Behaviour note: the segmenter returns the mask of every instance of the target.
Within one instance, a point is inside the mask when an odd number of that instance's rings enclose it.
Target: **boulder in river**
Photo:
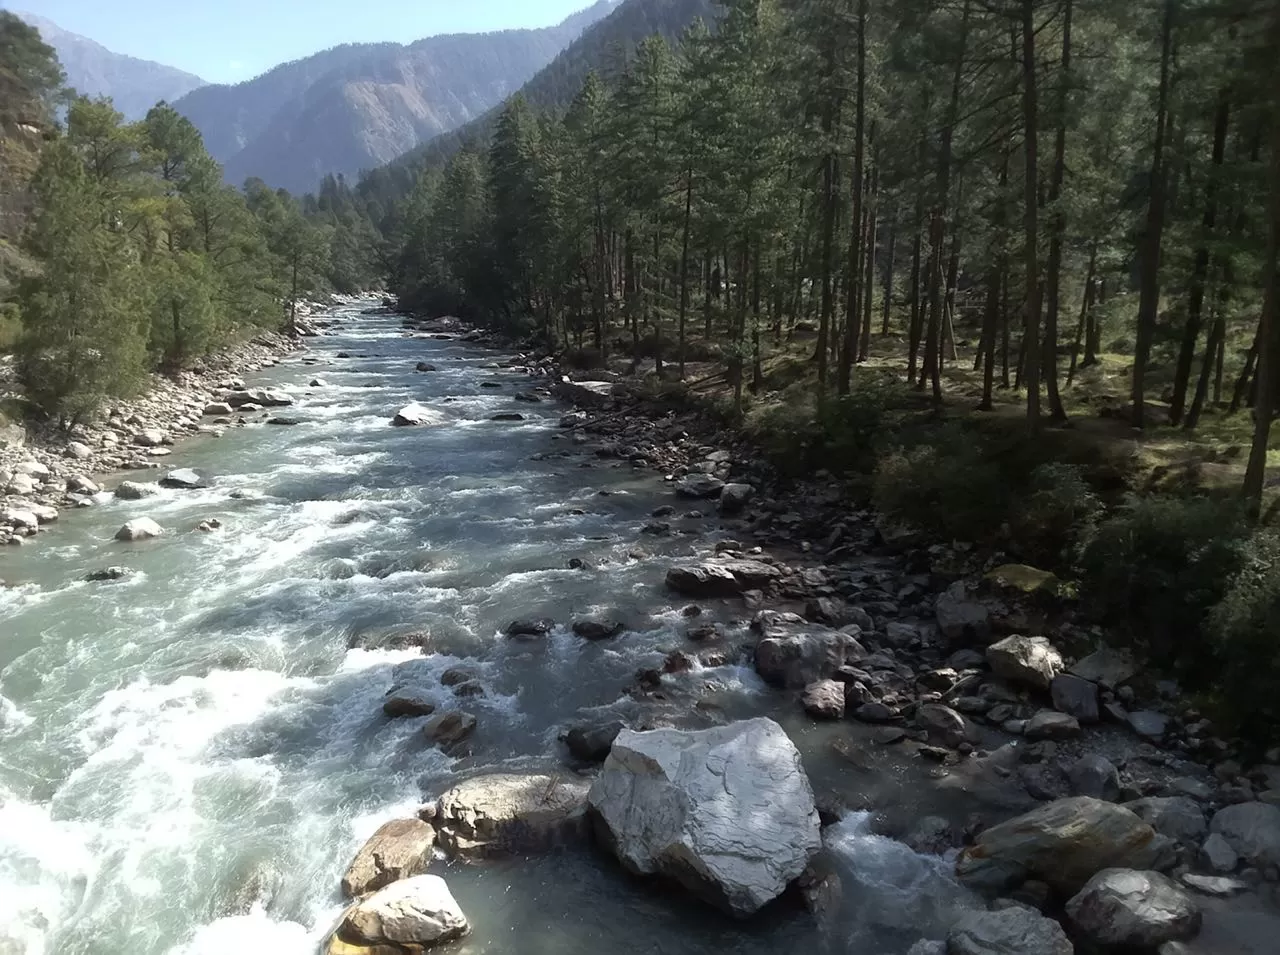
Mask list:
[[[695,499],[704,499],[718,497],[725,486],[724,482],[712,475],[701,473],[691,473],[677,481],[674,486],[676,493],[683,497]]]
[[[129,521],[118,530],[115,536],[116,541],[140,541],[161,536],[164,532],[160,525],[150,518],[143,517]]]
[[[84,475],[74,475],[67,480],[67,490],[71,493],[78,494],[93,495],[99,493],[101,488],[96,482]]]
[[[361,896],[397,881],[422,874],[429,865],[435,840],[435,831],[432,825],[415,818],[393,820],[382,825],[359,851],[342,878],[341,887],[344,897],[351,898]]]
[[[948,935],[946,955],[1073,955],[1075,948],[1059,924],[1028,907],[1013,905],[998,910],[990,911],[970,911],[961,916]]]
[[[423,373],[437,371],[437,367],[434,364],[423,361],[424,362],[418,362],[415,371]]]
[[[198,489],[208,487],[207,481],[194,469],[183,468],[168,472],[159,482],[161,486],[169,488],[186,489]]]
[[[454,787],[438,798],[435,819],[439,842],[452,855],[471,859],[496,857],[545,850],[557,845],[582,839],[587,833],[585,810],[588,782],[574,777],[499,773],[475,777]]]
[[[755,489],[752,485],[743,483],[729,483],[722,488],[719,500],[719,512],[723,515],[735,515],[741,513],[755,496]]]
[[[206,416],[228,416],[232,414],[234,410],[230,404],[226,402],[214,402],[205,406],[202,413]]]
[[[555,626],[555,622],[548,618],[540,618],[536,619],[518,619],[509,623],[504,632],[506,636],[516,638],[536,638],[543,637],[550,633]]]
[[[753,619],[752,628],[759,635],[754,652],[755,667],[762,679],[774,686],[798,688],[832,677],[843,666],[861,660],[866,654],[858,639],[846,632],[810,622],[795,614],[775,611],[762,611]]]
[[[417,403],[411,403],[398,411],[391,421],[392,425],[397,427],[436,426],[443,424],[446,420],[445,414]]]
[[[325,947],[326,955],[415,955],[426,949],[464,936],[469,930],[469,924],[443,879],[433,875],[419,875],[396,881],[349,908]]]
[[[778,724],[764,717],[701,731],[661,729],[640,733],[624,729],[615,741],[601,773],[592,786],[587,800],[600,838],[628,870],[639,874],[664,876],[678,882],[696,896],[738,917],[749,916],[777,897],[804,871],[821,846],[818,811],[796,747]]]
[[[1063,892],[1075,894],[1096,872],[1113,867],[1148,868],[1158,849],[1156,831],[1127,808],[1094,798],[1081,796],[1060,799],[983,831],[973,845],[962,851],[955,866],[961,883],[978,890],[998,892],[1032,878],[1046,882]]]
[[[139,500],[159,493],[159,486],[155,484],[148,484],[131,481],[123,481],[115,490],[114,494],[120,500]]]
[[[575,620],[572,625],[573,632],[578,636],[587,640],[601,640],[611,638],[621,633],[625,628],[625,623],[610,617],[594,616]]]
[[[1061,655],[1046,638],[1015,635],[1004,638],[986,649],[987,662],[996,675],[1012,682],[1028,685],[1041,690],[1048,691],[1053,680],[1064,669],[1064,661]]]
[[[1190,894],[1172,880],[1157,872],[1112,868],[1097,873],[1066,905],[1066,912],[1080,936],[1099,947],[1145,950],[1153,950],[1167,942],[1188,940],[1199,933],[1202,917],[1199,907]]]
[[[119,566],[112,566],[95,571],[92,571],[83,578],[87,582],[97,582],[121,580],[130,576],[135,572],[128,568]]]
[[[423,728],[423,732],[427,739],[438,744],[447,749],[458,745],[470,737],[474,731],[477,724],[476,716],[460,711],[451,711],[434,716]]]
[[[612,745],[624,726],[619,720],[599,724],[575,726],[569,729],[561,738],[573,759],[583,763],[602,763],[607,757]]]
[[[489,420],[503,422],[511,422],[522,421],[526,418],[523,414],[515,412],[500,412],[491,416]]]
[[[680,595],[691,597],[737,596],[747,590],[762,589],[777,581],[782,576],[777,567],[760,561],[745,559],[720,558],[671,568],[666,575],[666,586]]]
[[[425,695],[422,691],[409,687],[398,687],[391,690],[384,700],[382,708],[385,715],[392,718],[428,716],[435,712],[436,707]]]
[[[147,429],[137,432],[133,437],[133,443],[138,446],[148,448],[154,448],[169,443],[167,435],[162,431],[158,429]]]

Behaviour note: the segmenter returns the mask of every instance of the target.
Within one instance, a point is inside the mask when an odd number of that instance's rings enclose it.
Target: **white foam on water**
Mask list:
[[[313,955],[327,933],[329,926],[310,929],[296,922],[273,920],[259,905],[255,905],[249,914],[223,917],[199,928],[188,942],[171,948],[169,955],[226,955],[230,953],[270,952],[274,955]]]

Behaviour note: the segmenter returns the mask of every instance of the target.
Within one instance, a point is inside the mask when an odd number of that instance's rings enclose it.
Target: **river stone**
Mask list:
[[[553,620],[546,618],[539,619],[521,619],[510,622],[504,631],[507,637],[520,638],[528,637],[532,638],[543,637],[550,633],[555,625]]]
[[[985,642],[990,638],[990,617],[988,607],[973,596],[963,580],[955,582],[935,600],[935,616],[939,632],[948,640],[954,642],[968,641]]]
[[[67,490],[72,493],[90,495],[98,494],[101,489],[98,484],[86,476],[82,475],[74,475],[67,480]]]
[[[150,448],[159,447],[167,443],[167,437],[164,432],[158,429],[146,429],[135,434],[132,439],[134,444],[141,447]]]
[[[1043,637],[1030,637],[1014,635],[993,644],[986,650],[986,660],[995,674],[1012,682],[1025,684],[1041,690],[1049,690],[1054,677],[1062,671],[1064,664],[1061,654]]]
[[[1207,825],[1202,809],[1194,800],[1184,796],[1169,797],[1145,797],[1125,803],[1126,807],[1158,832],[1180,842],[1197,843],[1206,835]]]
[[[731,558],[718,558],[694,564],[677,566],[668,570],[665,580],[666,586],[682,596],[695,597],[729,597],[739,595],[748,590],[765,588],[779,579],[781,574],[778,568],[760,561]]]
[[[447,748],[455,745],[469,738],[474,731],[477,723],[476,716],[460,711],[451,711],[434,716],[423,728],[423,732],[427,739]]]
[[[1249,883],[1238,879],[1220,876],[1209,876],[1192,873],[1184,873],[1179,877],[1183,884],[1192,889],[1203,894],[1221,898],[1229,897],[1248,890],[1250,887]]]
[[[691,473],[675,483],[674,488],[676,493],[683,497],[697,499],[704,499],[717,497],[725,487],[725,483],[712,475],[700,473]]]
[[[947,939],[947,955],[1073,955],[1074,947],[1058,923],[1027,907],[1016,905],[996,911],[973,911],[965,913],[952,928]]]
[[[87,582],[97,582],[121,580],[133,575],[134,571],[128,568],[119,566],[111,566],[100,570],[92,571],[83,578]]]
[[[433,372],[437,371],[437,367],[433,364],[426,362],[418,362],[415,370],[418,372]]]
[[[435,840],[435,830],[430,824],[415,818],[392,820],[381,826],[359,851],[342,878],[341,887],[344,897],[354,898],[382,888],[394,882],[422,874],[429,865]]]
[[[1220,833],[1214,832],[1207,837],[1201,846],[1199,853],[1199,861],[1206,868],[1215,873],[1231,873],[1236,869],[1239,860],[1238,855],[1232,846]]]
[[[1116,801],[1120,795],[1120,781],[1118,769],[1109,759],[1097,754],[1088,754],[1079,758],[1066,772],[1074,795],[1088,796],[1112,802]]]
[[[1050,687],[1051,698],[1056,709],[1077,719],[1081,724],[1093,724],[1098,722],[1100,717],[1098,689],[1096,684],[1067,673],[1061,673],[1053,678]]]
[[[124,500],[137,500],[160,493],[158,485],[128,481],[124,481],[114,490],[115,497]]]
[[[1119,866],[1146,868],[1154,859],[1157,838],[1155,830],[1127,808],[1090,797],[1079,796],[1057,800],[981,832],[974,844],[961,852],[955,867],[961,883],[978,890],[997,892],[1031,878],[1043,880],[1064,893],[1075,893],[1099,870]]]
[[[422,691],[411,688],[393,688],[384,700],[382,708],[385,715],[392,718],[425,716],[434,713],[436,706],[425,695]]]
[[[401,427],[420,426],[435,426],[443,424],[447,419],[443,413],[417,403],[412,403],[400,409],[393,418],[391,422],[393,426]]]
[[[625,626],[622,622],[606,617],[591,617],[577,620],[573,622],[572,629],[575,635],[587,640],[602,640],[616,636],[624,630]]]
[[[1138,672],[1138,667],[1128,655],[1109,648],[1104,647],[1083,658],[1069,668],[1070,673],[1081,678],[1113,689],[1128,681]]]
[[[1266,866],[1280,866],[1280,808],[1261,802],[1245,802],[1220,809],[1214,816],[1211,823],[1211,831],[1222,835],[1241,858],[1253,865]]]
[[[545,850],[557,845],[580,840],[588,834],[585,811],[588,782],[572,777],[499,773],[470,779],[447,791],[438,800],[435,820],[440,844],[452,855],[471,859],[496,857]]]
[[[928,733],[931,738],[938,739],[953,747],[965,742],[974,743],[980,741],[981,735],[976,725],[955,710],[943,704],[931,703],[919,706],[914,719],[917,725]]]
[[[768,718],[758,718],[700,731],[661,729],[640,733],[622,730],[587,799],[601,840],[630,872],[662,875],[680,883],[694,895],[735,916],[747,917],[783,893],[789,883],[801,875],[821,846],[818,815],[812,791],[797,750],[780,726]]]
[[[33,534],[37,531],[40,523],[39,518],[29,506],[24,508],[8,508],[0,512],[0,524],[27,531]]]
[[[1024,735],[1030,740],[1060,740],[1078,737],[1081,732],[1080,724],[1073,716],[1052,710],[1045,709],[1039,711],[1028,720],[1024,728]]]
[[[461,937],[469,931],[469,924],[443,879],[433,875],[419,875],[396,881],[348,909],[327,948],[327,955],[391,955],[395,953],[413,955],[421,950]]]
[[[755,489],[752,485],[743,483],[729,483],[724,486],[721,492],[719,502],[719,512],[723,515],[735,515],[743,511],[754,497]]]
[[[819,680],[806,686],[801,696],[801,704],[809,715],[819,719],[837,720],[843,717],[845,709],[845,685],[834,680]]]
[[[261,408],[287,406],[293,404],[293,399],[282,391],[274,389],[251,389],[243,391],[229,391],[221,395],[219,399],[235,408],[243,410],[252,405]]]
[[[1133,731],[1140,736],[1155,741],[1159,741],[1164,737],[1168,724],[1168,717],[1163,714],[1154,711],[1142,710],[1127,713],[1126,721]]]
[[[234,410],[230,404],[226,402],[214,402],[206,405],[202,412],[206,416],[228,416],[232,414]]]
[[[571,728],[561,737],[571,756],[576,760],[586,763],[601,763],[606,759],[613,743],[625,725],[617,720],[597,725],[584,725]]]
[[[807,621],[796,614],[764,611],[755,618],[752,625],[759,635],[754,653],[755,668],[763,680],[772,685],[787,688],[801,688],[817,681],[833,677],[842,666],[861,660],[866,654],[858,640],[850,634]]]
[[[11,494],[22,496],[28,495],[34,492],[37,483],[28,475],[22,474],[12,474],[6,484],[5,490]]]
[[[1097,873],[1066,905],[1066,912],[1080,935],[1098,946],[1151,950],[1166,942],[1192,938],[1199,932],[1202,918],[1198,905],[1182,887],[1160,873],[1112,867]]]
[[[143,517],[128,521],[117,532],[114,538],[118,541],[137,541],[149,539],[161,536],[165,531],[152,519]]]
[[[207,482],[194,469],[184,468],[168,472],[159,482],[162,487],[185,489],[198,489],[208,487]]]

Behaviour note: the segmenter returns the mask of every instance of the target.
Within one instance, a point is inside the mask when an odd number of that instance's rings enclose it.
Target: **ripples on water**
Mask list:
[[[410,813],[461,770],[556,766],[556,733],[577,719],[633,712],[621,688],[679,640],[680,615],[659,587],[668,560],[713,537],[642,541],[652,559],[628,558],[647,513],[666,497],[653,476],[579,456],[533,460],[569,444],[555,438],[561,407],[513,402],[529,379],[491,366],[495,356],[454,343],[403,338],[394,318],[356,316],[351,308],[337,311],[345,329],[312,347],[326,367],[289,362],[253,380],[291,390],[301,427],[235,429],[216,442],[192,442],[170,460],[208,472],[212,487],[133,502],[111,501],[67,518],[34,547],[0,556],[0,620],[0,953],[35,955],[210,955],[234,951],[311,954],[341,909],[337,881],[357,847],[383,820]],[[954,889],[943,866],[869,833],[859,815],[829,834],[846,883],[839,915],[819,929],[807,915],[780,914],[743,927],[694,904],[631,882],[607,862],[586,851],[445,872],[476,930],[456,952],[783,952],[816,945],[832,953],[902,952],[926,929],[911,900],[948,905]],[[419,657],[417,650],[349,649],[354,637],[429,631],[434,655],[419,665],[435,675],[456,664],[474,668],[488,695],[463,702],[480,720],[472,757],[456,762],[416,738],[421,720],[387,721],[379,709],[396,665]],[[560,626],[544,642],[507,642],[499,632],[514,617],[550,616],[564,624],[580,613],[618,613],[633,629],[614,641],[588,645]],[[732,665],[679,678],[714,682],[720,705],[746,714],[768,699],[751,669]],[[392,429],[388,419],[412,399],[443,409],[453,420],[441,429]],[[145,513],[170,530],[165,539],[129,547],[110,540],[120,523]],[[84,573],[111,564],[127,564],[139,574],[117,583],[83,584]],[[209,516],[223,520],[225,530],[205,536],[191,530]],[[489,416],[515,407],[527,421],[494,423]],[[595,570],[565,570],[569,557],[585,557]],[[437,374],[412,372],[423,357],[440,366]],[[367,359],[337,361],[337,350],[371,354]],[[328,387],[302,387],[316,373]],[[437,681],[438,704],[453,699]]]

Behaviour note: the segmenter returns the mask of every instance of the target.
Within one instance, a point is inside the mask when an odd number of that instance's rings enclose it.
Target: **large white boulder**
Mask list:
[[[435,426],[443,424],[446,419],[443,413],[414,402],[399,410],[393,418],[391,423],[395,426],[401,427],[418,426]]]
[[[1100,947],[1151,950],[1166,942],[1185,940],[1198,935],[1202,917],[1198,904],[1182,887],[1160,873],[1125,869],[1108,869],[1096,874],[1066,905],[1067,914],[1081,936]]]
[[[778,724],[764,717],[700,731],[656,730],[645,732],[621,731],[587,799],[601,841],[634,873],[663,875],[682,884],[693,894],[734,915],[747,917],[776,898],[802,873],[821,846],[818,815],[812,790],[795,746]]]
[[[460,937],[469,932],[469,923],[442,878],[432,875],[419,875],[392,883],[347,910],[325,949],[329,955],[355,955],[359,953],[378,955],[389,952],[417,952]]]
[[[115,535],[115,539],[119,541],[139,541],[161,536],[165,531],[152,519],[143,517],[132,520],[123,525]]]

